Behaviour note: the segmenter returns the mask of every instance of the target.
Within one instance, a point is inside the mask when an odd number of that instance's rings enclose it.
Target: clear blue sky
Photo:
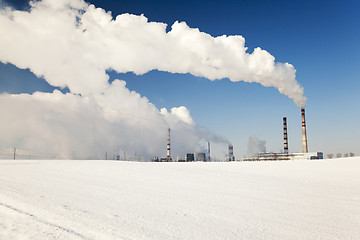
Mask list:
[[[246,40],[249,53],[256,47],[260,47],[274,56],[278,62],[290,62],[297,70],[297,80],[305,88],[305,95],[308,99],[307,106],[307,119],[309,150],[327,153],[339,153],[353,152],[360,155],[360,45],[360,3],[356,1],[192,1],[139,1],[135,0],[117,1],[88,1],[108,11],[112,11],[113,16],[123,13],[143,14],[151,21],[167,23],[169,28],[175,21],[185,21],[190,27],[197,28],[213,36],[226,35],[242,35]],[[112,79],[119,78],[127,81],[127,86],[145,96],[159,108],[169,108],[184,105],[189,109],[196,123],[227,138],[233,143],[235,155],[239,157],[245,154],[249,137],[254,136],[266,141],[267,151],[282,151],[282,116],[288,116],[289,148],[292,152],[301,151],[301,136],[300,111],[293,101],[281,94],[274,88],[267,88],[255,83],[231,82],[226,79],[212,82],[206,79],[192,76],[188,74],[173,74],[153,71],[140,77],[130,73],[120,74],[109,72]],[[0,92],[15,93],[41,91],[52,91],[53,87],[26,70],[20,70],[13,66],[0,63]],[[8,1],[18,9],[27,9],[26,1]]]

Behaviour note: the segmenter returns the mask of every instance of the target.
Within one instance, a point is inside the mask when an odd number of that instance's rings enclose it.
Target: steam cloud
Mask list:
[[[76,95],[71,93],[63,94],[57,90],[52,93],[45,93],[37,92],[31,95],[27,94],[12,95],[6,94],[0,95],[0,108],[7,112],[0,119],[2,135],[6,137],[0,139],[0,145],[5,146],[16,146],[46,155],[64,159],[79,158],[86,158],[90,156],[104,157],[105,151],[108,151],[110,157],[112,153],[125,153],[129,156],[139,155],[146,159],[165,153],[167,133],[167,127],[170,126],[174,135],[173,142],[173,152],[182,155],[196,146],[200,139],[197,128],[185,107],[172,108],[170,112],[164,109],[160,112],[145,98],[134,92],[130,92],[126,87],[124,81],[116,80],[101,94],[95,94],[90,97]]]
[[[29,69],[38,77],[44,78],[49,84],[63,88],[68,87],[71,93],[65,94],[58,92],[15,95],[4,94],[0,96],[0,106],[6,109],[6,116],[1,119],[1,131],[6,131],[10,140],[6,144],[20,143],[25,147],[41,150],[43,143],[52,143],[51,138],[57,136],[52,145],[52,152],[69,156],[79,149],[84,151],[120,148],[125,151],[143,151],[144,155],[160,154],[167,133],[163,129],[169,126],[175,131],[182,132],[176,140],[180,150],[198,143],[202,130],[198,129],[186,107],[172,108],[169,113],[166,109],[159,110],[144,97],[127,89],[125,82],[117,80],[110,84],[106,70],[114,70],[120,73],[132,72],[142,74],[155,69],[173,73],[186,73],[207,78],[211,80],[228,78],[232,81],[256,82],[268,87],[274,87],[293,100],[300,107],[304,107],[306,102],[302,88],[295,78],[295,68],[289,63],[276,63],[274,57],[264,50],[256,47],[251,54],[246,52],[245,39],[241,36],[225,36],[213,37],[189,26],[184,22],[175,22],[167,33],[165,23],[149,22],[146,17],[127,14],[122,14],[113,19],[111,13],[80,0],[44,0],[30,2],[31,8],[29,12],[1,6],[0,15],[0,62],[10,63],[22,69]],[[21,122],[10,120],[21,118]],[[39,140],[33,141],[36,134]]]
[[[249,155],[253,155],[259,153],[264,153],[266,152],[266,148],[265,146],[266,142],[257,138],[258,137],[252,136],[250,138],[249,136],[248,149],[248,153]]]

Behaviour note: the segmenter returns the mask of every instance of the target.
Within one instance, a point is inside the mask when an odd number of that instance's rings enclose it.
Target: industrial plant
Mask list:
[[[193,162],[197,161],[204,162],[209,162],[211,161],[210,152],[210,142],[208,142],[207,157],[205,152],[193,153],[188,153],[185,155],[185,159],[178,159],[175,161],[180,162]],[[168,128],[168,134],[166,152],[166,157],[163,158],[155,157],[151,160],[154,162],[173,162],[173,160],[171,156],[171,140],[170,136],[171,130],[172,129]],[[232,159],[235,159],[232,153]],[[229,148],[230,150],[230,145]],[[232,145],[231,148],[232,150]]]
[[[308,160],[319,159],[323,159],[323,152],[308,152],[307,136],[306,129],[305,110],[303,107],[301,110],[302,134],[302,153],[290,153],[288,143],[287,118],[283,116],[283,142],[284,148],[283,152],[277,153],[258,153],[250,157],[244,157],[241,161],[263,161],[286,160],[290,160],[303,159]],[[193,162],[198,161],[205,162],[209,162],[213,161],[210,155],[210,143],[208,140],[207,152],[207,156],[205,152],[191,153],[187,153],[184,157],[184,159],[177,158],[176,161],[181,162]],[[168,127],[168,135],[166,149],[166,157],[160,158],[155,156],[152,161],[155,162],[173,162],[171,155],[171,151],[170,134],[171,130]],[[233,145],[229,143],[228,148],[228,153],[226,157],[222,160],[227,162],[236,161],[233,151]]]
[[[172,129],[168,128],[168,132],[167,145],[167,149],[166,147],[167,153],[165,158],[161,158],[159,159],[158,157],[154,157],[152,161],[155,162],[172,162],[172,159],[170,151],[171,147],[170,149],[170,140],[171,142],[170,138],[171,130]]]
[[[306,132],[305,109],[303,108],[301,109],[302,129],[302,153],[289,153],[288,146],[287,122],[287,118],[283,116],[283,123],[284,145],[284,152],[282,153],[260,153],[255,155],[251,157],[247,157],[243,158],[243,161],[255,161],[278,160],[288,160],[305,159],[309,160],[318,159],[323,159],[323,153],[321,152],[308,152],[307,137]]]

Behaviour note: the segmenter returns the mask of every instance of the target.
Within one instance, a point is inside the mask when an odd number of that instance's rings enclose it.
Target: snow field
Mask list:
[[[0,161],[0,239],[360,239],[360,157],[342,159],[305,161],[202,163],[147,163],[110,161],[4,160]]]

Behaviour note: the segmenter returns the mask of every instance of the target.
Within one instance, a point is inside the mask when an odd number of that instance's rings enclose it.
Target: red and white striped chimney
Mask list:
[[[283,117],[283,125],[284,141],[284,153],[288,153],[288,143],[287,128],[287,118],[285,117]]]
[[[305,110],[303,107],[301,110],[302,126],[302,139],[303,153],[307,153],[308,152],[307,141],[306,131],[305,114]]]

